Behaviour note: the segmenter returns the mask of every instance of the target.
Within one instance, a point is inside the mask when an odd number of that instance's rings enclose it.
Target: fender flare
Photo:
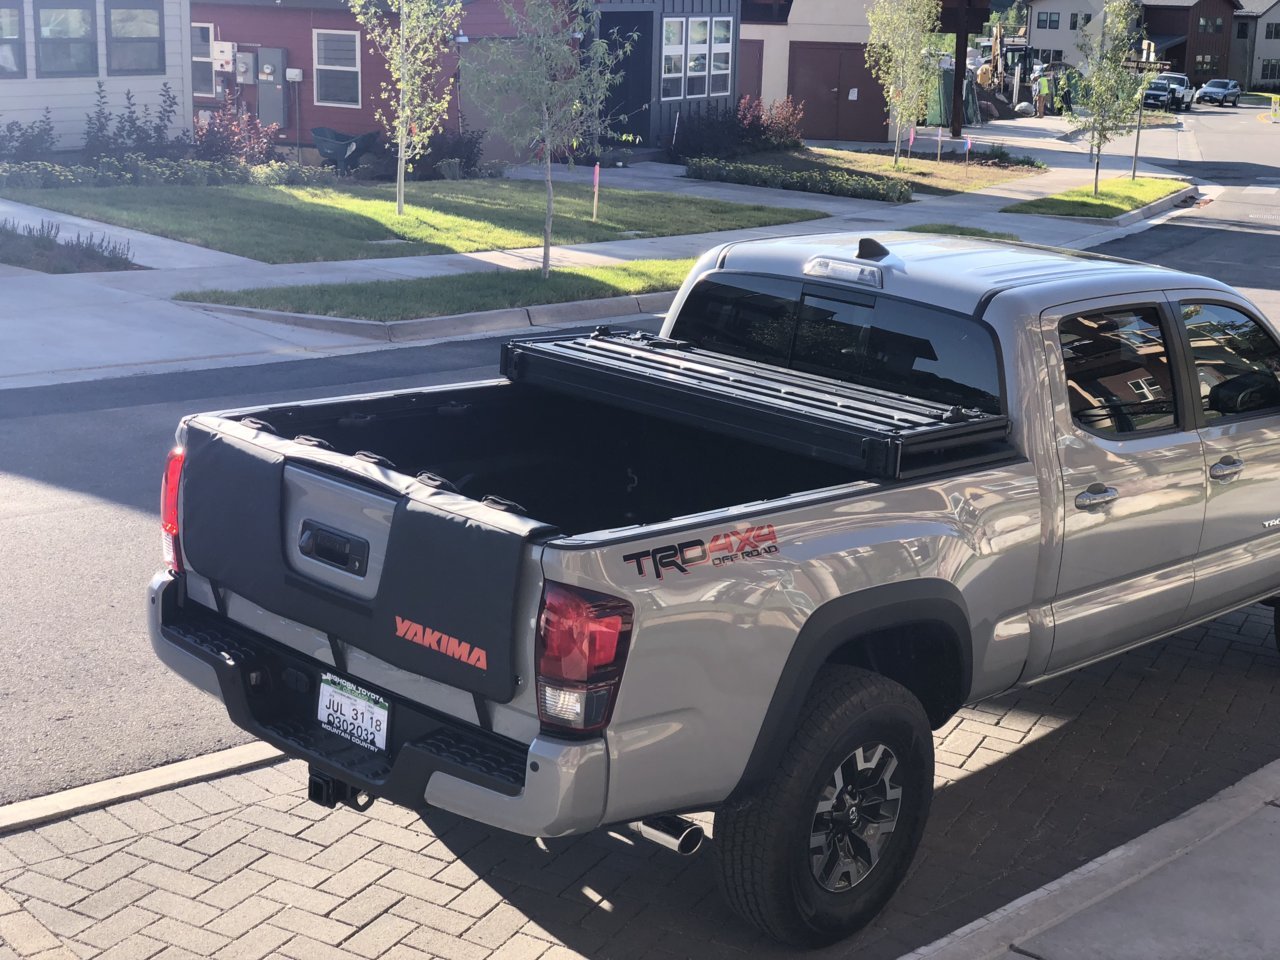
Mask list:
[[[959,589],[944,580],[914,580],[875,587],[828,601],[812,613],[799,632],[775,688],[746,767],[728,802],[739,799],[774,772],[792,736],[804,701],[822,667],[838,649],[861,635],[922,623],[942,624],[956,637],[961,667],[959,704],[967,701],[972,681],[972,652],[971,631],[967,608]]]

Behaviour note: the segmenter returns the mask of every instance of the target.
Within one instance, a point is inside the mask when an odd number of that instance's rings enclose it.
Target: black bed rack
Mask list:
[[[890,480],[1006,461],[1015,455],[1007,439],[1007,418],[724,355],[645,333],[620,333],[602,329],[593,334],[513,340],[503,347],[502,372],[511,381],[542,387],[677,422],[706,427],[750,441],[844,465]]]

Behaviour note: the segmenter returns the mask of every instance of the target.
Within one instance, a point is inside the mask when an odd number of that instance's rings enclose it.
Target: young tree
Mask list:
[[[1080,36],[1080,92],[1072,98],[1073,113],[1066,115],[1072,126],[1085,132],[1094,164],[1094,195],[1098,195],[1101,151],[1110,141],[1127,132],[1134,126],[1139,110],[1141,94],[1152,75],[1136,71],[1131,65],[1142,46],[1141,7],[1139,0],[1106,0],[1098,25],[1093,29],[1082,30]]]
[[[549,277],[551,236],[554,211],[552,160],[562,157],[571,163],[576,153],[597,153],[601,140],[616,136],[620,118],[606,113],[608,94],[623,78],[618,66],[632,48],[635,35],[602,37],[599,31],[599,14],[595,0],[503,0],[504,13],[516,32],[511,41],[496,41],[477,51],[467,77],[475,82],[477,94],[490,109],[490,130],[509,142],[519,154],[529,150],[543,167],[546,195],[542,276]]]
[[[866,49],[866,61],[869,69],[883,88],[890,120],[894,127],[894,167],[898,165],[904,128],[914,126],[925,113],[930,85],[937,82],[937,60],[929,51],[931,37],[939,30],[941,0],[875,0],[867,12],[870,36]]]
[[[350,8],[372,45],[385,59],[391,82],[383,84],[380,93],[382,104],[377,111],[377,118],[397,145],[396,215],[403,215],[406,165],[409,158],[425,154],[430,137],[440,129],[450,102],[453,77],[442,78],[442,61],[457,36],[462,14],[462,0],[348,0]]]

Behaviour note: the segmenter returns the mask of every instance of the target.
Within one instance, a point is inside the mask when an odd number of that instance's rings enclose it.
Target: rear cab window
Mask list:
[[[925,304],[881,295],[760,276],[720,274],[701,280],[687,296],[670,335],[702,349],[935,402],[997,415],[1003,412],[999,354],[994,332],[972,317]]]

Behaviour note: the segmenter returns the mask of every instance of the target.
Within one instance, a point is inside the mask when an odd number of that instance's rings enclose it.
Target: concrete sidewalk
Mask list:
[[[962,929],[906,956],[903,960],[1093,960],[1273,960],[1280,955],[1280,912],[1274,907],[1280,877],[1280,764],[1277,760],[1190,811]]]

